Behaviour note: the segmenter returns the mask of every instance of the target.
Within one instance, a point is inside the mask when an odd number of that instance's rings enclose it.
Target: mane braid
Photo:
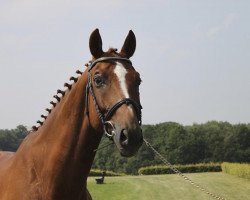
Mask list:
[[[52,108],[48,108],[44,109],[48,112],[48,115],[41,115],[42,121],[40,120],[37,121],[37,125],[32,126],[32,129],[27,132],[29,133],[34,132],[38,130],[45,122],[50,113],[51,113],[56,106],[66,94],[66,92],[71,90],[72,86],[78,81],[78,77],[74,77],[72,76],[71,75],[70,80],[74,82],[72,83],[66,83],[65,82],[64,87],[67,87],[68,89],[64,91],[65,90],[58,89],[56,95],[53,95],[53,99],[54,97],[57,101],[58,102],[50,101],[50,104],[54,105],[53,106]],[[78,73],[79,77],[84,73],[79,70],[77,70],[76,73],[77,75]],[[84,65],[87,66],[88,66],[88,63]],[[59,97],[58,94],[61,94]]]
[[[61,98],[57,95],[52,96],[59,102],[60,102]]]

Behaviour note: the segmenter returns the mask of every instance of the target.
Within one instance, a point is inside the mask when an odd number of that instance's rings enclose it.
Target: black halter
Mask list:
[[[88,73],[88,83],[87,81],[86,92],[86,112],[88,115],[88,94],[90,93],[93,99],[94,105],[97,113],[103,125],[109,120],[119,107],[123,105],[124,104],[131,105],[135,108],[138,120],[140,125],[141,125],[142,122],[141,121],[142,116],[141,113],[142,106],[133,100],[129,98],[125,98],[120,100],[116,103],[104,114],[101,112],[97,102],[96,97],[93,90],[92,85],[91,75],[92,74]],[[100,57],[102,58],[97,59],[90,64],[88,68],[88,72],[99,62],[108,61],[120,60],[125,61],[131,64],[133,63],[128,59],[127,58],[115,57]],[[110,139],[112,139],[113,135],[108,134],[106,131],[104,131],[106,136]]]

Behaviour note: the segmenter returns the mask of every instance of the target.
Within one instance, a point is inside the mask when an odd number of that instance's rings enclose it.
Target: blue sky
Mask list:
[[[237,1],[233,0],[175,0],[135,1],[129,0],[125,1],[117,0],[104,1],[96,0],[88,1],[70,0],[21,0],[0,0],[0,83],[1,87],[0,110],[0,128],[13,128],[20,123],[31,127],[37,121],[49,103],[58,88],[63,88],[63,84],[78,69],[84,70],[84,65],[91,57],[88,47],[89,34],[96,28],[100,29],[105,49],[112,47],[121,48],[128,31],[132,28],[137,38],[137,49],[132,59],[134,65],[140,73],[143,80],[141,87],[141,99],[143,106],[143,122],[147,124],[153,124],[166,121],[174,121],[184,124],[201,123],[211,120],[228,121],[232,123],[250,123],[250,27],[250,2],[246,0]]]

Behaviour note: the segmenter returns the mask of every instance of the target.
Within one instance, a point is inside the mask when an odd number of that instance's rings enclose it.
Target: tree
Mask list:
[[[25,138],[28,133],[26,126],[20,125],[15,128],[17,129],[6,130],[8,129],[2,130],[0,128],[0,149],[4,151],[16,151],[19,146],[24,138]]]

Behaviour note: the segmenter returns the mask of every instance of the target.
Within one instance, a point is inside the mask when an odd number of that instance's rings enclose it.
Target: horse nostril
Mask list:
[[[122,129],[120,136],[120,141],[122,145],[127,145],[128,143],[128,132],[124,129]]]

